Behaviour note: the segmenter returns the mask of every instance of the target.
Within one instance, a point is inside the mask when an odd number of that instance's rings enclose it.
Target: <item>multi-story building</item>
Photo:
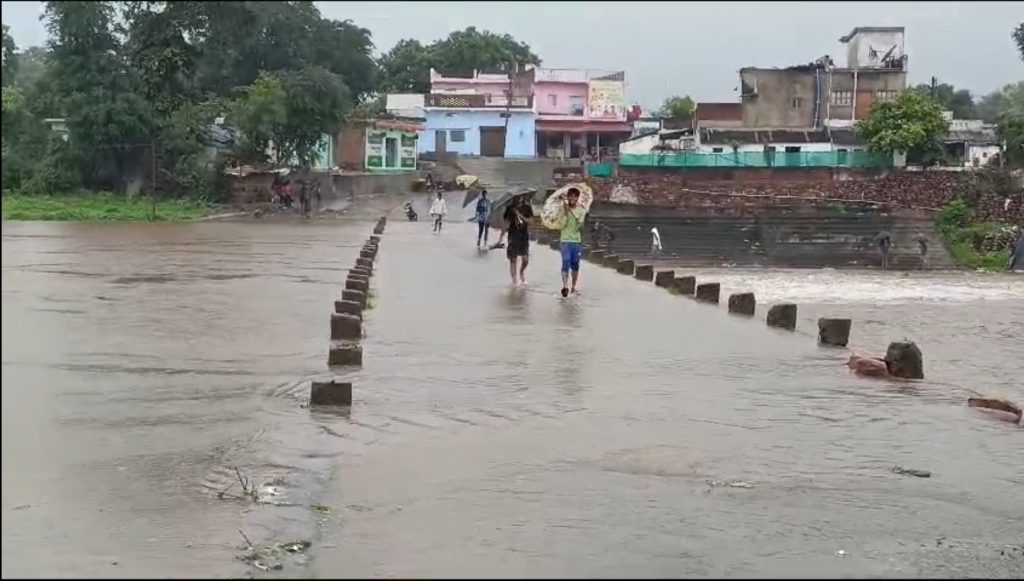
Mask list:
[[[535,156],[535,114],[532,87],[524,85],[513,76],[505,73],[494,74],[475,71],[469,76],[446,75],[431,69],[430,74],[431,92],[424,96],[425,129],[420,136],[420,153],[438,156],[449,154],[516,158]]]
[[[893,99],[907,87],[907,59],[904,49],[904,27],[857,27],[839,40],[847,45],[846,67],[837,67],[829,56],[825,56],[812,63],[785,68],[745,68],[740,71],[743,126],[753,128],[791,128],[848,127],[867,116],[873,103]]]
[[[576,159],[588,154],[592,157],[604,157],[610,153],[616,155],[619,142],[629,138],[633,128],[627,123],[627,104],[625,96],[625,74],[621,71],[603,71],[579,69],[560,69],[540,68],[531,66],[517,76],[523,86],[532,86],[537,114],[537,154],[541,157],[565,159]]]

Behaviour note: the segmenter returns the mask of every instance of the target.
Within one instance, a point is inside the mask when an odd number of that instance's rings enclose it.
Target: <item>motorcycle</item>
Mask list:
[[[408,221],[418,221],[418,215],[413,208],[412,202],[407,202],[404,207],[405,213]]]

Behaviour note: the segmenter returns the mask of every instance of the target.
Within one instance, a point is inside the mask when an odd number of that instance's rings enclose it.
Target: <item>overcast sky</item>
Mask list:
[[[670,94],[688,94],[698,100],[736,101],[739,70],[743,66],[784,66],[807,63],[827,53],[841,66],[845,64],[845,52],[838,38],[856,26],[905,26],[910,82],[927,82],[931,76],[981,95],[1024,78],[1024,68],[1009,34],[1024,17],[1024,2],[621,2],[315,2],[326,17],[351,20],[372,31],[378,51],[386,51],[403,37],[429,42],[468,26],[510,34],[528,43],[547,66],[626,70],[628,99],[650,108]],[[19,47],[45,43],[46,33],[40,18],[41,2],[2,2],[3,18]]]

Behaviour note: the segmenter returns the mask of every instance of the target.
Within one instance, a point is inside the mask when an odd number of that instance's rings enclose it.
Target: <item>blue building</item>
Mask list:
[[[508,74],[490,74],[474,72],[472,76],[462,77],[445,76],[431,70],[431,93],[424,96],[423,109],[426,129],[420,134],[419,147],[421,153],[440,155],[449,154],[514,158],[531,158],[536,156],[536,114],[530,87],[517,87]]]

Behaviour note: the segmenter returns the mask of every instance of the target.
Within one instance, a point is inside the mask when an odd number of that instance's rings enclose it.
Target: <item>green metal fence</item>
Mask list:
[[[654,152],[646,154],[621,154],[619,164],[625,166],[668,167],[682,168],[691,167],[744,167],[777,168],[839,167],[862,168],[884,168],[893,165],[890,156],[864,151],[798,152],[739,152],[717,153],[689,152]]]
[[[590,163],[586,165],[587,177],[596,177],[605,178],[612,177],[614,173],[614,163]]]

